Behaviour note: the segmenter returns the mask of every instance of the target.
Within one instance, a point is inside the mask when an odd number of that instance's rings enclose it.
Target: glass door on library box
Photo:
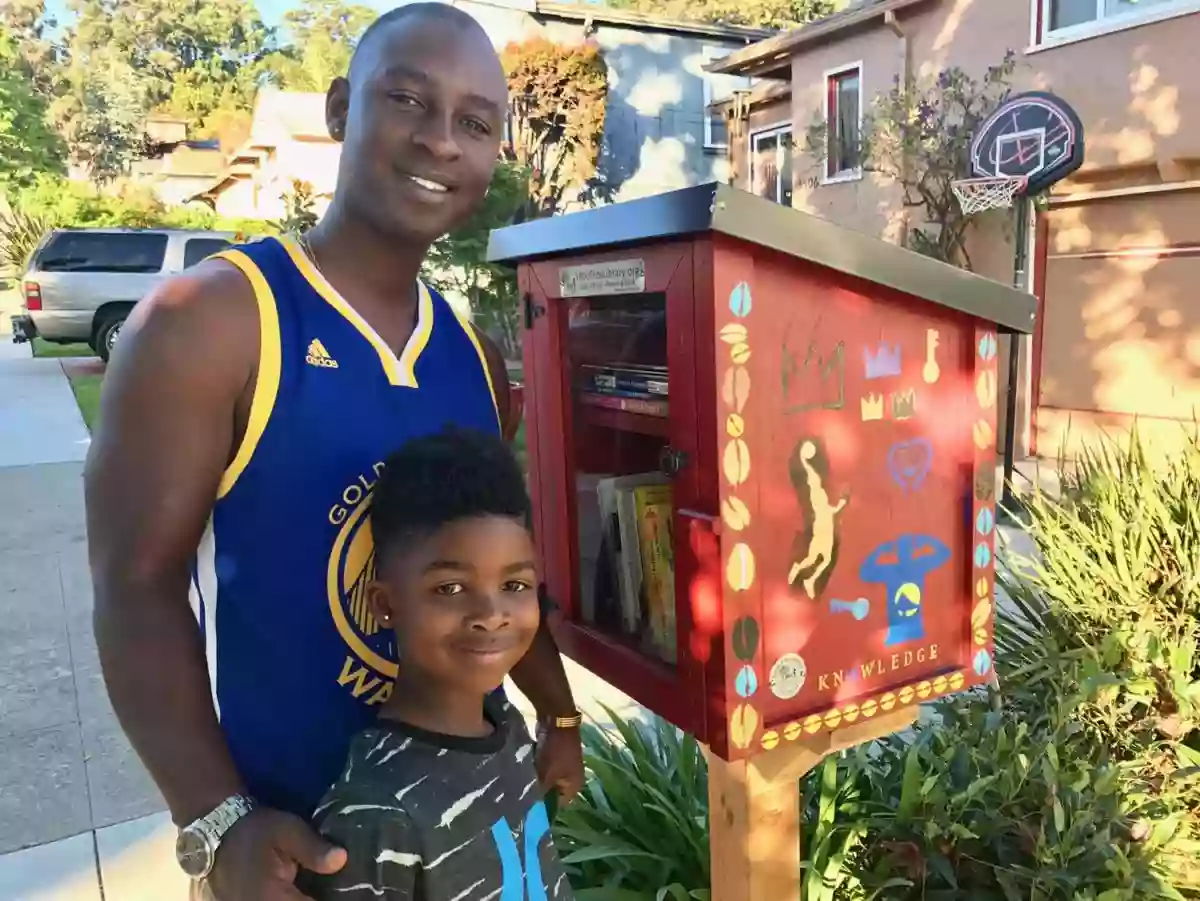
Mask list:
[[[703,721],[703,667],[688,653],[687,638],[692,632],[687,587],[696,563],[687,530],[701,504],[698,445],[695,349],[712,341],[696,342],[692,244],[682,242],[521,266],[519,284],[523,305],[527,441],[537,540],[547,592],[562,608],[565,622],[558,635],[565,654],[681,727],[698,732]]]

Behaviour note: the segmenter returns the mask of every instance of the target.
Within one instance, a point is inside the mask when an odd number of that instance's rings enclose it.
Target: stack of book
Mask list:
[[[667,366],[581,365],[579,386],[582,402],[586,405],[657,417],[666,417],[668,413],[668,389]]]
[[[601,478],[596,486],[602,532],[601,551],[614,590],[596,595],[608,594],[614,602],[614,615],[600,618],[615,621],[622,633],[634,639],[649,653],[671,663],[676,662],[676,635],[672,490],[669,481],[660,472]],[[585,611],[585,618],[597,615],[600,611]]]

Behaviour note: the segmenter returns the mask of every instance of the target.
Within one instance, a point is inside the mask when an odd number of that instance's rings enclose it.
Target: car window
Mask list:
[[[39,254],[37,269],[48,272],[99,272],[156,273],[162,270],[168,239],[165,234],[151,232],[112,233],[61,232],[54,235]]]
[[[208,257],[231,246],[227,240],[212,238],[193,238],[186,241],[184,252],[184,269],[188,268],[202,261]]]

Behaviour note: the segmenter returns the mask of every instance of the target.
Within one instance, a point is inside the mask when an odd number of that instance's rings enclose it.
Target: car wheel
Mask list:
[[[117,342],[126,317],[125,312],[106,319],[99,325],[96,336],[95,347],[101,359],[107,363]]]

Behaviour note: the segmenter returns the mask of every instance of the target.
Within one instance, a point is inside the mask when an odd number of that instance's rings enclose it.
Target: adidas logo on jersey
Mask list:
[[[332,358],[324,346],[319,339],[313,339],[308,348],[306,358],[306,362],[310,365],[323,368],[338,368],[338,362]]]

